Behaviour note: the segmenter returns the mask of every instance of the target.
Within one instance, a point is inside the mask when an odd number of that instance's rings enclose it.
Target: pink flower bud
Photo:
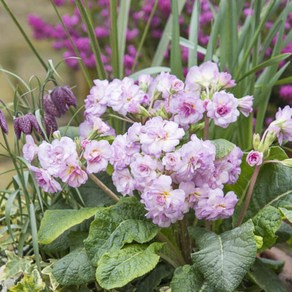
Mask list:
[[[246,158],[246,162],[252,167],[256,165],[261,165],[263,161],[263,153],[258,151],[250,151],[247,156]]]

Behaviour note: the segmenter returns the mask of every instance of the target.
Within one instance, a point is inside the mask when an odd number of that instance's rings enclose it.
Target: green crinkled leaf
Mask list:
[[[285,208],[279,208],[280,211],[287,220],[292,223],[292,210],[289,210]]]
[[[245,219],[250,218],[257,214],[259,211],[267,206],[272,205],[276,207],[284,207],[292,204],[292,168],[284,166],[279,163],[269,163],[263,166],[262,166],[253,191],[251,201]]]
[[[270,149],[269,156],[266,158],[269,160],[279,160],[281,161],[287,159],[288,157],[286,153],[281,147],[277,146],[272,146]]]
[[[134,241],[140,243],[144,243],[153,239],[159,230],[157,226],[147,220],[144,215],[145,211],[141,203],[135,198],[126,198],[121,200],[116,205],[106,208],[100,208],[96,214],[95,219],[91,224],[88,238],[84,242],[85,247],[93,265],[96,265],[98,261],[104,253],[109,253],[117,250],[123,247],[126,243],[130,243]]]
[[[137,290],[135,291],[140,292],[152,292],[157,290],[156,288],[158,287],[162,280],[166,278],[170,278],[173,273],[173,269],[171,266],[164,263],[159,263],[155,268],[154,270],[153,270],[136,284],[135,286]]]
[[[45,284],[42,280],[42,279],[39,273],[36,269],[34,269],[31,274],[24,274],[24,275],[20,282],[19,282],[14,286],[9,288],[9,291],[14,292],[29,292],[33,291],[35,292],[39,292],[44,290],[46,285]]]
[[[263,239],[263,243],[262,247],[257,251],[260,252],[264,250],[273,246],[276,241],[277,237],[275,234],[276,232],[280,227],[282,222],[280,213],[278,209],[272,206],[267,206],[267,207],[263,209],[253,218],[253,222],[255,227],[255,234],[262,237]]]
[[[192,258],[197,269],[203,274],[208,287],[214,287],[215,291],[231,292],[239,285],[255,259],[256,255],[256,244],[253,231],[254,227],[252,221],[248,221],[248,222],[232,230],[219,235],[200,228],[190,228],[190,234],[195,240],[200,250],[192,254]]]
[[[267,266],[257,259],[251,269],[248,275],[252,280],[257,285],[266,292],[284,292],[286,291],[278,277],[273,271],[266,267]]]
[[[86,207],[107,206],[114,204],[115,202],[102,190],[90,179],[85,183],[85,184],[81,185],[78,189],[83,201],[84,202]],[[108,187],[115,193],[117,193],[116,189],[113,184],[112,181],[111,176],[104,172],[102,172],[96,175],[107,187]],[[72,189],[73,193],[76,190]]]
[[[175,271],[173,278],[170,284],[171,290],[173,292],[182,292],[180,291],[189,292],[197,291],[206,292],[215,292],[215,290],[209,286],[208,285],[205,281],[203,275],[193,266],[187,265],[183,265],[185,266],[178,267]]]
[[[96,212],[98,208],[86,208],[78,210],[48,210],[46,211],[42,220],[38,234],[39,243],[44,244],[49,244],[64,232],[73,226],[74,226],[93,216]]]
[[[223,139],[217,139],[215,140],[211,140],[211,142],[215,145],[216,149],[216,159],[220,159],[225,157],[232,151],[235,146],[235,145],[227,140]]]
[[[79,285],[87,283],[93,281],[95,277],[95,272],[86,253],[84,248],[78,248],[53,264],[52,273],[56,280],[62,285],[68,286],[69,285]]]
[[[98,266],[96,272],[96,279],[101,287],[105,289],[110,289],[122,287],[124,286],[133,280],[153,270],[159,261],[159,257],[156,253],[163,247],[163,243],[159,243],[155,242],[148,246],[135,244],[124,247],[124,248],[108,254],[104,254],[98,262]]]

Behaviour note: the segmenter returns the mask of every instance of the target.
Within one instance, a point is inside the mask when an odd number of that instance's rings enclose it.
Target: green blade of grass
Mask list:
[[[139,76],[139,75],[146,74],[151,74],[149,75],[157,74],[163,72],[169,72],[172,70],[168,67],[160,66],[154,66],[156,67],[151,67],[140,70],[130,75],[129,77],[134,79],[137,80]]]
[[[95,56],[96,62],[96,66],[98,77],[101,79],[106,79],[107,75],[105,71],[103,63],[101,59],[101,51],[97,38],[96,38],[94,29],[90,13],[88,10],[84,5],[81,0],[76,0],[75,2],[77,7],[79,10],[82,19],[86,27],[87,31],[90,41],[93,52]]]
[[[180,32],[179,25],[179,17],[178,8],[176,0],[171,0],[172,20],[172,31],[171,50],[170,54],[171,58],[171,73],[175,75],[180,79],[183,79],[182,63],[181,58],[181,51],[179,41]]]
[[[122,78],[124,74],[124,57],[126,45],[126,34],[128,23],[128,22],[131,0],[122,0],[124,1],[120,1],[120,3],[119,14],[117,24],[118,22],[118,40],[119,60],[120,78]]]
[[[169,35],[171,35],[171,29],[172,19],[172,15],[170,15],[165,26],[163,33],[157,48],[155,52],[155,54],[153,58],[152,66],[159,66],[162,64],[164,57],[164,55],[167,49],[169,42]],[[178,13],[180,14],[185,4],[186,0],[178,0]]]
[[[193,43],[194,47],[191,49],[189,49],[188,56],[188,68],[190,68],[193,66],[197,65],[198,41],[199,25],[200,25],[199,21],[200,11],[201,9],[199,0],[196,0],[193,6],[192,14],[191,16],[189,36],[189,41]]]
[[[114,77],[118,77],[120,76],[119,63],[119,53],[118,38],[117,19],[117,0],[114,0],[110,1],[110,16],[111,24],[110,41],[112,54],[111,56],[113,75]]]

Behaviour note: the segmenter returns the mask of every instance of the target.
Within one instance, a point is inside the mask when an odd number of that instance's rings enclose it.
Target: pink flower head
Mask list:
[[[224,196],[222,189],[216,189],[212,190],[210,189],[208,198],[199,199],[197,203],[194,208],[196,216],[199,220],[205,219],[206,220],[211,220],[224,219],[229,217],[233,215],[235,206],[238,200],[234,192],[230,191]]]
[[[87,181],[88,177],[85,171],[83,171],[79,164],[77,160],[73,160],[71,161],[67,161],[67,163],[61,165],[58,175],[64,183],[68,184],[69,186],[77,188],[82,184],[83,184]]]
[[[180,189],[173,190],[171,186],[172,182],[171,177],[163,175],[154,180],[153,183],[141,194],[141,202],[145,205],[145,209],[148,211],[146,215],[147,218],[151,218],[154,224],[156,224],[161,227],[166,227],[170,226],[170,224],[182,219],[184,215],[188,210],[188,206],[185,202],[185,192]]]
[[[150,85],[152,83],[153,79],[151,76],[152,75],[146,74],[140,74],[138,78],[138,82],[140,89],[144,91],[145,92],[147,92]]]
[[[263,161],[263,153],[258,151],[250,151],[247,156],[246,158],[246,162],[252,167],[256,165],[261,165]]]
[[[237,119],[239,115],[239,111],[237,109],[238,103],[237,99],[232,95],[234,94],[227,93],[224,91],[219,91],[221,92],[216,92],[213,97],[213,100],[208,103],[207,106],[207,116],[214,120],[215,125],[217,125],[223,128],[227,128],[229,124],[235,122]]]
[[[44,141],[41,143],[38,149],[38,156],[40,163],[40,165],[52,175],[56,175],[59,173],[60,167],[64,165],[69,160],[76,160],[77,158],[76,145],[71,138],[67,137],[62,137],[60,140],[56,139],[50,144]]]
[[[203,114],[205,110],[204,107],[204,103],[199,97],[199,95],[195,96],[193,95],[195,94],[185,94],[181,93],[176,95],[171,99],[170,104],[170,112],[173,114],[173,118],[175,122],[182,126],[187,126],[189,125],[197,122],[203,118]]]
[[[94,80],[95,85],[91,88],[90,93],[85,100],[85,113],[84,111],[85,116],[100,116],[106,111],[107,105],[106,90],[109,84],[107,80]]]
[[[41,168],[38,168],[34,166],[30,166],[29,168],[34,174],[34,176],[38,185],[46,192],[51,193],[55,193],[62,190],[61,185],[45,170]]]
[[[142,146],[142,150],[149,155],[160,156],[162,151],[167,152],[172,152],[179,143],[180,139],[184,136],[185,133],[183,129],[179,128],[178,124],[174,122],[164,120],[160,117],[155,117],[147,121],[147,123],[143,126],[141,135],[140,136],[140,142]]]
[[[280,145],[285,141],[292,141],[292,107],[291,107],[287,105],[283,109],[279,108],[278,112],[276,114],[276,119],[269,125],[268,130],[269,131],[274,132],[278,139]]]
[[[181,157],[179,152],[172,152],[170,153],[166,153],[162,160],[162,164],[165,168],[165,170],[172,171],[177,171],[180,166],[181,162]]]
[[[112,130],[109,125],[104,122],[103,120],[98,117],[93,117],[92,115],[89,119],[89,116],[85,121],[80,124],[79,129],[79,134],[82,139],[84,139],[88,138],[90,134],[94,131],[98,134],[102,136],[110,135],[111,130]]]
[[[85,146],[85,150],[83,156],[86,159],[87,163],[87,172],[90,173],[97,173],[101,171],[105,171],[108,165],[108,161],[112,155],[112,151],[109,142],[105,140],[100,140],[102,141],[92,141]]]
[[[37,155],[38,149],[37,145],[34,142],[34,140],[32,136],[31,135],[27,135],[26,138],[26,144],[23,145],[23,156],[26,161],[31,162],[35,157]]]
[[[238,99],[238,108],[241,113],[246,117],[250,116],[249,115],[253,110],[253,96],[245,96],[245,97]]]
[[[121,170],[115,170],[112,175],[113,184],[114,184],[118,192],[125,196],[126,195],[132,196],[135,189],[135,181],[130,172],[128,168],[125,168]]]

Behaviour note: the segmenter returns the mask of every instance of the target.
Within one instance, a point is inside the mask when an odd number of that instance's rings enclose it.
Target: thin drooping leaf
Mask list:
[[[101,287],[108,290],[125,286],[127,284],[132,281],[132,280],[144,275],[154,269],[157,264],[159,260],[159,256],[157,254],[164,244],[162,243],[155,242],[148,246],[146,245],[136,245],[138,244],[129,245],[122,249],[108,254],[104,254],[98,263],[98,266],[96,272],[96,279]]]
[[[199,249],[199,250],[192,254],[192,258],[195,266],[203,275],[208,287],[214,288],[215,291],[229,292],[235,290],[239,285],[253,263],[256,256],[256,244],[253,231],[255,230],[252,222],[248,220],[248,222],[232,230],[219,235],[200,228],[190,228],[190,234],[195,241]]]
[[[153,67],[151,67],[143,69],[132,74],[128,77],[135,79],[133,80],[137,80],[140,75],[144,74],[148,74],[152,75],[157,74],[163,72],[169,72],[172,70],[169,67],[157,66]]]

